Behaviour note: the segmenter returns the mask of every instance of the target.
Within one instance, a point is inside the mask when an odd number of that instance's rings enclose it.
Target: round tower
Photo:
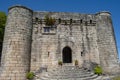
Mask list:
[[[9,7],[9,11],[7,19],[7,23],[6,23],[4,39],[3,46],[2,56],[1,65],[2,66],[1,69],[2,71],[1,72],[0,79],[3,80],[26,80],[26,76],[25,78],[27,72],[29,71],[30,67],[30,59],[31,45],[31,41],[32,37],[31,39],[32,31],[32,19],[33,11],[23,6],[14,6],[10,8]]]
[[[104,73],[115,74],[119,72],[119,67],[118,60],[117,55],[118,57],[117,52],[118,54],[117,50],[115,37],[114,32],[113,26],[112,22],[111,15],[109,12],[103,11],[104,12],[100,12],[96,14],[97,20],[96,18],[97,22],[97,40],[98,38],[97,42],[99,51],[100,61],[100,63],[104,71]]]

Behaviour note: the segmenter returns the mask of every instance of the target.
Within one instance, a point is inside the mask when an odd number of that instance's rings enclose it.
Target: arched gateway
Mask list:
[[[62,53],[63,64],[64,63],[72,63],[72,52],[71,48],[67,46],[68,47],[64,47]]]

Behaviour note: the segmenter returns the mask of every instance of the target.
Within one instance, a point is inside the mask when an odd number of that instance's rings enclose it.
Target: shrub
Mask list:
[[[78,60],[75,60],[75,64],[77,67],[78,63]]]
[[[61,65],[62,67],[62,61],[58,61],[58,65]]]
[[[48,26],[53,26],[55,23],[55,19],[51,17],[50,18],[47,14],[45,17],[45,24]]]
[[[33,72],[29,72],[26,74],[26,78],[30,80],[34,78],[34,73]]]
[[[96,66],[94,69],[94,73],[100,75],[104,72],[103,71],[101,67],[100,66]]]

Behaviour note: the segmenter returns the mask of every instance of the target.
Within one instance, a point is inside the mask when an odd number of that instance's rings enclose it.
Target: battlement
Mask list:
[[[33,23],[44,24],[45,22],[45,16],[47,15],[55,19],[56,23],[56,24],[67,25],[72,25],[70,24],[74,25],[78,25],[82,24],[88,26],[92,26],[90,25],[95,26],[96,22],[96,15],[94,14],[85,14],[75,13],[61,12],[47,12],[43,11],[45,12],[34,12],[33,15]]]
[[[43,17],[46,15],[48,15],[55,18],[69,19],[73,18],[71,19],[78,19],[83,18],[84,19],[91,16],[94,20],[95,14],[84,14],[78,13],[64,12],[52,12],[42,11],[44,12],[40,11],[36,12],[36,10],[33,15],[33,17],[45,18]]]
[[[80,19],[81,20],[74,20],[72,19],[66,20],[59,18],[60,19],[55,19],[55,25],[61,24],[62,25],[80,25],[91,26],[95,26],[96,25],[96,21],[94,20],[86,20],[88,21],[84,20]],[[33,24],[45,24],[46,20],[45,22],[45,19],[34,18],[33,20]]]

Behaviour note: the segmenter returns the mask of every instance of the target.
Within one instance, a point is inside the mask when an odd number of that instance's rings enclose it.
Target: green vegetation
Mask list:
[[[4,34],[5,25],[6,21],[6,14],[4,12],[0,12],[0,57],[1,59],[2,46]]]
[[[3,38],[5,25],[6,21],[6,14],[4,12],[0,12],[0,43],[3,42]]]
[[[94,69],[94,73],[100,75],[104,72],[103,71],[101,67],[100,66],[96,66]]]
[[[45,24],[48,26],[53,26],[54,25],[56,21],[55,22],[55,18],[49,17],[47,14],[45,17]]]
[[[61,65],[62,67],[62,61],[58,61],[58,65]]]
[[[34,73],[33,72],[29,72],[26,74],[26,78],[30,80],[32,80],[34,77]]]
[[[78,60],[75,60],[75,64],[77,67],[78,63]]]

